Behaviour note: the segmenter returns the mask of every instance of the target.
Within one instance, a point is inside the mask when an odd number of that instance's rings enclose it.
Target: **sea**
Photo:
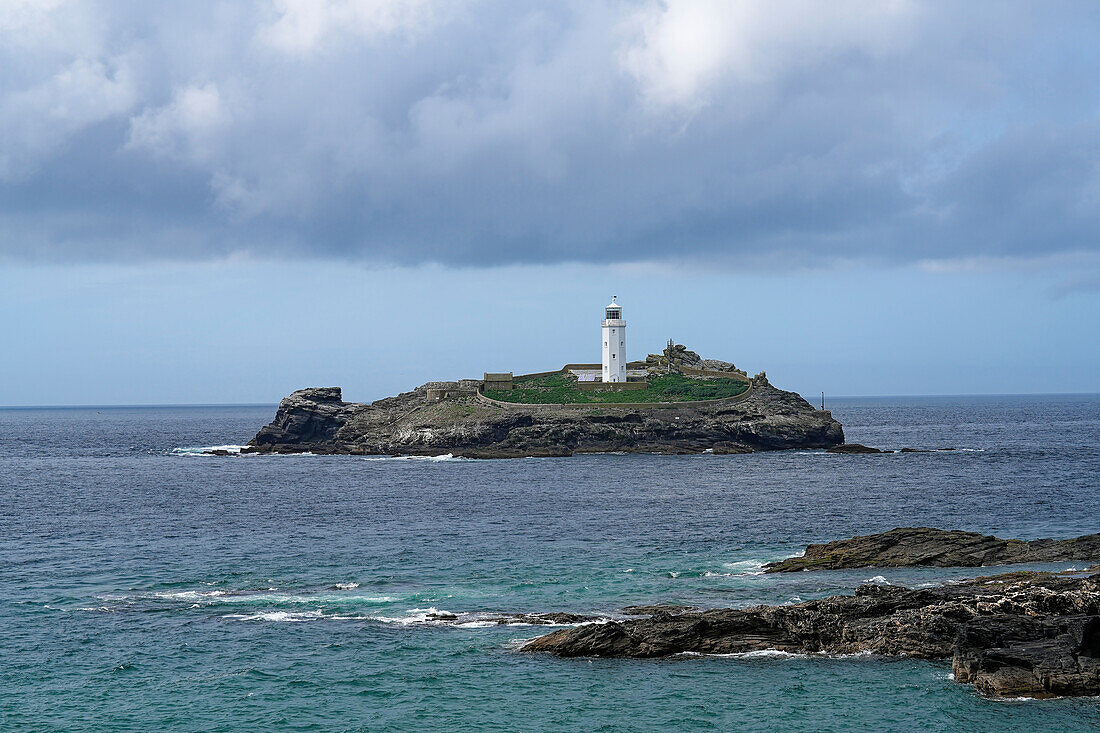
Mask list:
[[[873,569],[764,575],[763,563],[798,554],[809,543],[915,525],[972,530],[1012,538],[1067,537],[1100,531],[1100,395],[834,399],[829,406],[852,442],[933,452],[843,456],[802,450],[744,455],[601,455],[503,460],[326,456],[209,456],[202,449],[243,445],[274,413],[274,406],[0,409],[0,731],[729,731],[860,730],[1093,731],[1100,728],[1100,699],[988,700],[952,680],[950,661],[768,653],[641,660],[565,659],[517,651],[524,641],[557,628],[495,623],[496,613],[566,611],[614,620],[626,605],[664,603],[714,607],[786,604],[852,591],[864,582],[916,586],[998,572],[994,569]]]

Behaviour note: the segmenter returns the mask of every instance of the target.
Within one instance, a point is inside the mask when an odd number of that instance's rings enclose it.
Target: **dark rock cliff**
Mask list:
[[[825,448],[845,442],[842,427],[827,411],[817,410],[797,394],[777,389],[760,376],[744,398],[733,402],[686,404],[680,407],[656,409],[599,406],[588,409],[547,410],[497,407],[470,393],[452,395],[444,399],[430,399],[427,384],[411,392],[365,404],[341,402],[340,388],[315,388],[300,390],[283,399],[272,423],[262,428],[244,451],[249,452],[439,455],[448,453],[471,457],[562,456],[587,452],[730,453],[797,448]]]

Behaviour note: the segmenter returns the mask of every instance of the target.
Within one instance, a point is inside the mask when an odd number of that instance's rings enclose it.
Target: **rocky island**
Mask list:
[[[763,372],[751,379],[730,363],[703,359],[681,345],[671,344],[663,353],[629,364],[631,376],[618,385],[583,381],[601,365],[572,364],[555,371],[531,375],[485,374],[486,378],[427,383],[409,392],[367,404],[343,402],[340,387],[302,389],[283,399],[272,422],[260,430],[242,453],[304,453],[376,455],[450,455],[475,458],[503,458],[608,452],[689,453],[738,453],[796,448],[826,448],[844,443],[842,426],[828,411],[816,409],[798,394],[773,387]]]

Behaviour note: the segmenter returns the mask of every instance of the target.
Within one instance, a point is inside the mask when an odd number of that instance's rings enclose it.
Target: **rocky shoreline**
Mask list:
[[[1029,697],[1100,695],[1100,574],[1096,565],[1087,571],[1045,572],[1014,572],[917,589],[885,584],[863,584],[850,596],[841,595],[789,605],[707,610],[669,606],[634,606],[623,613],[645,617],[559,630],[528,642],[521,650],[570,657],[656,658],[680,654],[733,654],[763,651],[844,655],[864,653],[930,659],[951,659],[956,682],[973,684],[979,692],[990,696]],[[805,555],[766,566],[767,572],[873,567],[972,566],[991,563],[1100,561],[1100,533],[1066,540],[1006,540],[976,533],[924,528],[899,528],[887,532],[807,547]]]
[[[479,396],[477,383],[429,383],[407,393],[366,404],[343,402],[340,387],[299,389],[282,400],[272,422],[262,428],[241,453],[303,453],[367,455],[450,455],[472,458],[501,458],[567,456],[582,453],[624,452],[686,454],[706,452],[720,454],[801,448],[826,448],[844,443],[843,428],[828,411],[818,410],[796,393],[776,389],[762,373],[752,380],[752,390],[742,398],[732,402],[664,405],[657,409],[604,405],[560,410],[521,406],[499,407]]]
[[[654,658],[683,654],[734,654],[766,650],[841,655],[865,653],[926,659],[951,659],[956,682],[973,684],[982,695],[1010,697],[1050,697],[1100,694],[1100,574],[1023,572],[982,578],[931,588],[912,589],[886,585],[861,585],[852,596],[835,596],[791,605],[698,611],[657,609],[647,618],[584,625],[552,632],[526,643],[523,652],[546,652],[562,657]]]

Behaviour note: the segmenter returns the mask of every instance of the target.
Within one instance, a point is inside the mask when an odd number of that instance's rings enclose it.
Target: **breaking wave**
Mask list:
[[[743,652],[725,653],[683,652],[676,656],[745,659],[847,659],[874,656],[872,652],[866,651],[836,654],[825,652],[791,652],[775,649],[761,649]]]
[[[242,449],[247,446],[241,445],[227,444],[225,445],[177,447],[171,450],[170,454],[180,456],[212,456],[214,451],[224,451],[236,455],[240,455]]]
[[[365,456],[360,458],[360,460],[369,461],[414,461],[437,462],[465,462],[475,460],[462,457],[456,457],[450,453],[432,456],[407,455],[389,456]]]
[[[883,575],[877,575],[863,581],[863,583],[873,584],[878,585],[892,585]]]

